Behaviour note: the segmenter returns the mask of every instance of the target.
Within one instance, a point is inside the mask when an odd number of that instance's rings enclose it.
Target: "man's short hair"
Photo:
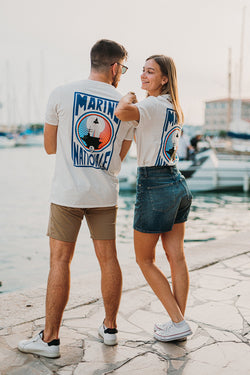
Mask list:
[[[91,69],[98,71],[104,71],[108,69],[112,63],[118,62],[122,60],[127,59],[128,55],[127,51],[122,45],[111,40],[101,39],[95,43],[91,50],[90,54],[91,62]]]

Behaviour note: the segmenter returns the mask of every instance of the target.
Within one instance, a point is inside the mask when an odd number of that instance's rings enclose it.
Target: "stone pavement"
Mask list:
[[[47,375],[51,374],[64,375],[95,375],[108,374],[121,375],[125,374],[138,375],[166,374],[171,375],[250,375],[250,368],[250,233],[237,233],[226,238],[189,248],[186,252],[190,273],[190,291],[186,315],[194,334],[185,342],[159,343],[152,336],[154,322],[165,322],[168,318],[160,303],[146,284],[135,262],[122,267],[124,278],[124,287],[118,319],[119,337],[119,344],[113,348],[103,345],[96,331],[103,319],[104,311],[99,289],[100,275],[87,275],[80,279],[73,281],[70,299],[63,317],[62,327],[60,332],[61,344],[61,357],[55,360],[19,352],[16,347],[18,341],[32,336],[44,327],[44,303],[45,287],[7,294],[0,296],[0,375]],[[169,269],[161,254],[156,261],[169,276]]]

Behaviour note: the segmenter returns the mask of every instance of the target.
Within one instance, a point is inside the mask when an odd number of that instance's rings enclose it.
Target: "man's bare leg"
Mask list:
[[[94,245],[96,254],[100,265],[101,271],[101,287],[105,311],[106,315],[104,321],[105,326],[109,328],[117,328],[116,319],[120,302],[122,289],[122,275],[121,271],[117,257],[115,240],[93,240]]]
[[[63,313],[69,297],[70,285],[70,266],[73,256],[75,247],[75,243],[71,243],[57,240],[50,238],[50,268],[47,285],[46,308],[46,317],[45,328],[43,338],[44,342],[50,342],[51,340],[58,339],[59,331]]]

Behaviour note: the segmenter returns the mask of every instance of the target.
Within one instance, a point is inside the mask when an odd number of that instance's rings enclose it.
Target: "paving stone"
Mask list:
[[[249,331],[250,329],[250,309],[242,308],[244,307],[239,307],[238,309],[240,313],[243,317],[243,319],[247,322],[249,326]]]
[[[73,375],[74,371],[76,367],[77,366],[66,366],[61,369],[57,370],[57,375]]]
[[[6,346],[0,345],[0,370],[5,370],[14,366],[14,367],[18,367],[23,366],[26,361],[27,363],[28,357],[24,355],[17,350],[15,351],[11,350]],[[29,355],[30,359],[34,357]]]
[[[145,286],[141,287],[140,290],[145,291],[149,293],[157,299],[157,297],[155,297],[154,293],[151,288],[148,284],[147,285],[145,280]]]
[[[64,311],[63,318],[63,320],[66,320],[74,318],[80,318],[78,319],[86,318],[89,313],[95,306],[95,304],[91,304],[89,305],[83,306],[76,308],[72,308],[74,309]]]
[[[169,366],[169,365],[168,361],[164,360],[155,354],[149,353],[147,353],[142,356],[139,356],[132,359],[119,368],[113,371],[112,374],[119,375],[132,375],[130,374],[137,375],[151,375],[157,371],[157,375],[166,375],[166,372]]]
[[[240,372],[241,375],[250,373],[250,348],[248,345],[241,343],[216,343],[212,345],[204,347],[188,355],[190,359],[200,363],[207,364],[209,367],[212,363],[216,367],[220,369],[226,368],[235,371],[235,373]],[[217,372],[211,372],[210,374],[215,373]]]
[[[139,290],[135,290],[137,291],[131,291],[127,292],[123,295],[121,299],[121,303],[118,311],[126,316],[137,310],[137,309],[141,308],[141,309],[150,304],[152,300],[152,295],[146,292]]]
[[[55,359],[51,359],[43,357],[39,357],[40,362],[44,364],[49,370],[53,371],[57,371],[59,368],[71,365],[77,365],[80,361],[81,363],[84,353],[84,352],[82,347],[73,346],[61,346],[60,350],[61,356],[60,358]]]
[[[0,331],[0,336],[3,336],[8,335],[12,333],[12,327],[4,327],[6,328],[1,328]]]
[[[235,285],[228,288],[227,287],[227,291],[230,293],[234,293],[236,296],[247,295],[245,294],[249,293],[250,287],[250,280],[246,281],[240,281]]]
[[[192,319],[200,322],[227,330],[241,330],[243,327],[243,321],[238,311],[235,307],[217,302],[209,302],[203,304],[199,306],[191,307],[188,311],[188,315],[192,316]]]
[[[7,343],[8,347],[13,349],[17,347],[17,343],[22,340],[24,339],[24,334],[20,333],[16,334],[13,334],[5,337],[6,345]]]
[[[250,309],[250,303],[249,292],[248,294],[244,293],[245,294],[241,294],[236,303],[236,306],[243,307],[247,309]]]
[[[142,310],[138,310],[128,318],[128,321],[134,324],[138,327],[147,332],[152,334],[153,336],[153,330],[155,322],[164,321],[168,320],[166,314],[159,314],[146,311]]]
[[[153,335],[144,332],[140,332],[140,334],[136,333],[137,334],[133,334],[123,333],[123,331],[119,337],[119,345],[121,345],[131,347],[141,347],[145,345],[152,344],[156,341],[155,340],[152,336]]]
[[[104,364],[102,364],[95,362],[90,362],[92,363],[86,362],[80,362],[74,371],[74,375],[86,375],[101,374],[105,374],[106,372],[107,371],[109,371],[109,366]],[[106,371],[104,370],[106,369]]]
[[[34,324],[35,327],[44,327],[45,325],[45,317],[42,318],[34,320],[33,324]]]
[[[83,340],[83,335],[76,330],[75,329],[71,329],[68,327],[62,326],[60,330],[60,335],[61,343],[62,345],[66,345],[76,341],[77,340]]]
[[[250,344],[250,333],[249,333],[243,337],[245,337],[245,339],[247,339]]]
[[[84,361],[89,362],[97,362],[105,364],[115,363],[119,362],[124,361],[136,355],[143,353],[143,348],[131,348],[127,346],[116,345],[114,346],[109,346],[105,345],[100,342],[86,342],[84,357]]]
[[[186,353],[185,348],[181,347],[183,346],[177,343],[173,342],[167,343],[156,341],[155,340],[155,344],[153,344],[152,348],[158,353],[162,355],[167,358],[179,358],[183,357]]]
[[[171,360],[169,365],[169,369],[170,371],[168,372],[172,374],[173,372],[173,370],[177,370],[181,369],[182,366],[183,368],[184,362],[183,360]]]
[[[87,331],[89,328],[93,328],[98,329],[99,325],[103,322],[104,316],[104,311],[103,307],[97,307],[93,310],[95,311],[91,316],[87,316],[86,318],[77,319],[77,318],[64,321],[63,325],[66,326],[74,328],[87,328]],[[98,323],[98,327],[97,325]]]
[[[241,340],[234,334],[230,332],[219,330],[213,329],[215,328],[205,327],[204,330],[208,332],[208,333],[215,341],[220,342],[218,341],[224,342],[228,341],[233,342],[241,342]]]
[[[183,369],[182,370],[181,375],[235,375],[235,373],[227,373],[227,374],[222,371],[225,370],[221,368],[212,364],[205,363],[201,363],[196,361],[192,361],[188,360],[185,364]],[[179,372],[172,372],[171,375],[179,375]],[[243,374],[246,375],[248,374]]]
[[[217,290],[219,291],[234,285],[239,281],[237,280],[228,278],[212,276],[208,275],[200,274],[200,277],[199,277],[195,286],[204,288]]]
[[[133,324],[129,322],[120,315],[122,314],[118,314],[117,323],[118,331],[120,332],[124,332],[131,333],[140,332],[141,330],[142,329]]]
[[[197,299],[201,301],[221,301],[225,302],[228,301],[234,302],[235,296],[235,294],[231,292],[228,292],[227,289],[226,289],[222,291],[212,290],[204,288],[198,288],[196,289],[191,291],[192,296]]]
[[[160,301],[158,300],[155,301],[150,303],[149,308],[150,311],[160,313],[166,314],[167,318],[165,319],[169,320],[169,317],[164,307]]]
[[[191,337],[185,342],[181,343],[181,345],[185,350],[186,352],[190,352],[196,350],[204,345],[206,345],[213,342],[213,340],[207,335],[200,333],[201,334],[197,334],[195,337]]]
[[[33,322],[28,322],[30,323],[25,323],[17,326],[13,326],[12,329],[12,333],[15,334],[24,333],[28,331],[28,332],[32,332],[33,326]]]
[[[21,367],[17,367],[15,368],[13,367],[8,370],[4,375],[51,375],[54,373],[50,370],[38,360],[37,359],[33,359],[33,360],[29,362]]]
[[[233,279],[239,280],[247,278],[243,276],[238,271],[238,269],[234,269],[228,268],[224,265],[220,264],[216,264],[216,265],[208,267],[203,270],[203,274],[207,275],[211,275]]]
[[[238,269],[238,267],[245,264],[249,262],[249,257],[245,254],[225,260],[223,260],[223,264],[227,266],[227,267],[231,267],[233,269]]]
[[[238,271],[247,276],[249,276],[250,274],[250,263],[248,260],[248,262],[241,266],[237,268]]]

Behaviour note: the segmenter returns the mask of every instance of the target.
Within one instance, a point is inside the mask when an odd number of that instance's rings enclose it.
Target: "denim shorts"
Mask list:
[[[174,224],[186,222],[188,217],[192,200],[192,196],[184,177],[175,166],[163,167],[138,167],[137,174],[136,199],[134,217],[134,229],[141,232],[148,233],[162,233],[171,231]]]

